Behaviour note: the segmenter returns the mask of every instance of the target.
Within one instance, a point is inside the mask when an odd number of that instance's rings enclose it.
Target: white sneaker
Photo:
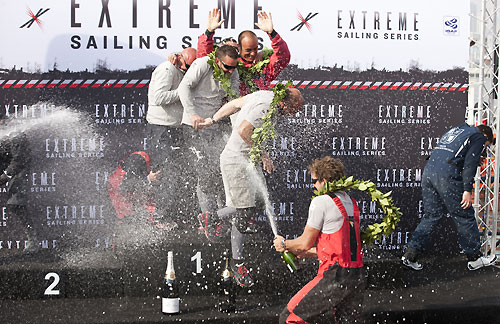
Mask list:
[[[417,262],[416,261],[414,262],[411,261],[404,256],[401,259],[404,266],[405,266],[414,270],[418,271],[423,269],[423,266]]]
[[[485,256],[482,256],[477,259],[474,261],[469,261],[468,264],[468,269],[471,270],[476,270],[486,266],[489,266],[495,263],[497,259],[497,255],[493,255],[489,257]]]

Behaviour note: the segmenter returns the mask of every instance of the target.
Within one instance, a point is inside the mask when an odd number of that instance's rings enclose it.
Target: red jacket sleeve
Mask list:
[[[204,32],[203,34],[199,36],[198,40],[197,49],[197,58],[200,58],[206,56],[214,50],[213,32],[210,36],[207,36]]]
[[[281,38],[279,34],[276,34],[274,38],[271,38],[271,45],[273,50],[273,54],[270,58],[269,64],[263,69],[263,73],[266,78],[266,83],[273,81],[283,70],[287,66],[290,61],[290,53],[287,45],[285,41]]]

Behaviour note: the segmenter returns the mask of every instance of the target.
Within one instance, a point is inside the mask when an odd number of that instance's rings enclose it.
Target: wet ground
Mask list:
[[[160,323],[165,322],[198,323],[277,323],[280,312],[291,296],[315,275],[317,264],[311,261],[302,264],[300,273],[291,274],[272,250],[255,249],[251,264],[256,284],[250,289],[235,288],[237,295],[237,312],[227,314],[217,311],[218,282],[221,271],[221,253],[226,247],[220,244],[205,244],[170,241],[161,246],[151,246],[133,249],[98,252],[73,249],[56,255],[43,251],[33,255],[18,254],[0,257],[0,323]],[[446,256],[429,256],[423,259],[424,269],[418,272],[403,269],[397,257],[367,261],[367,288],[364,294],[364,318],[367,323],[500,323],[500,268],[490,267],[472,271],[467,270],[465,257],[459,253]],[[181,313],[173,317],[161,314],[161,300],[158,296],[166,263],[166,251],[170,249],[176,251],[174,259],[177,277],[181,284]],[[48,291],[58,291],[58,295],[49,295]]]

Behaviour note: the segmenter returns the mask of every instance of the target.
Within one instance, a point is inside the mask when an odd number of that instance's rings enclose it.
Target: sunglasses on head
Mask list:
[[[191,65],[187,63],[184,57],[180,54],[176,54],[177,57],[179,57],[177,58],[182,57],[182,60],[185,66],[186,72],[189,68],[190,66]]]
[[[235,66],[228,65],[226,64],[221,60],[220,61],[222,65],[223,65],[225,69],[229,70],[233,70],[237,68],[237,65]]]

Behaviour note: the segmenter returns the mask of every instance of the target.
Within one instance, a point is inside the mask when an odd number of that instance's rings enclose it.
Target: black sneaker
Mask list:
[[[413,270],[414,270],[418,271],[423,269],[423,265],[417,262],[417,252],[409,248],[408,248],[405,253],[402,257],[401,259],[403,265]]]
[[[238,262],[234,260],[231,260],[231,271],[233,274],[233,276],[238,285],[242,287],[247,288],[253,286],[254,284],[253,278],[248,270],[245,266],[243,262]]]
[[[416,261],[411,261],[404,256],[403,256],[401,260],[402,260],[402,264],[407,267],[413,270],[414,270],[418,271],[423,269],[423,266],[419,263]]]

